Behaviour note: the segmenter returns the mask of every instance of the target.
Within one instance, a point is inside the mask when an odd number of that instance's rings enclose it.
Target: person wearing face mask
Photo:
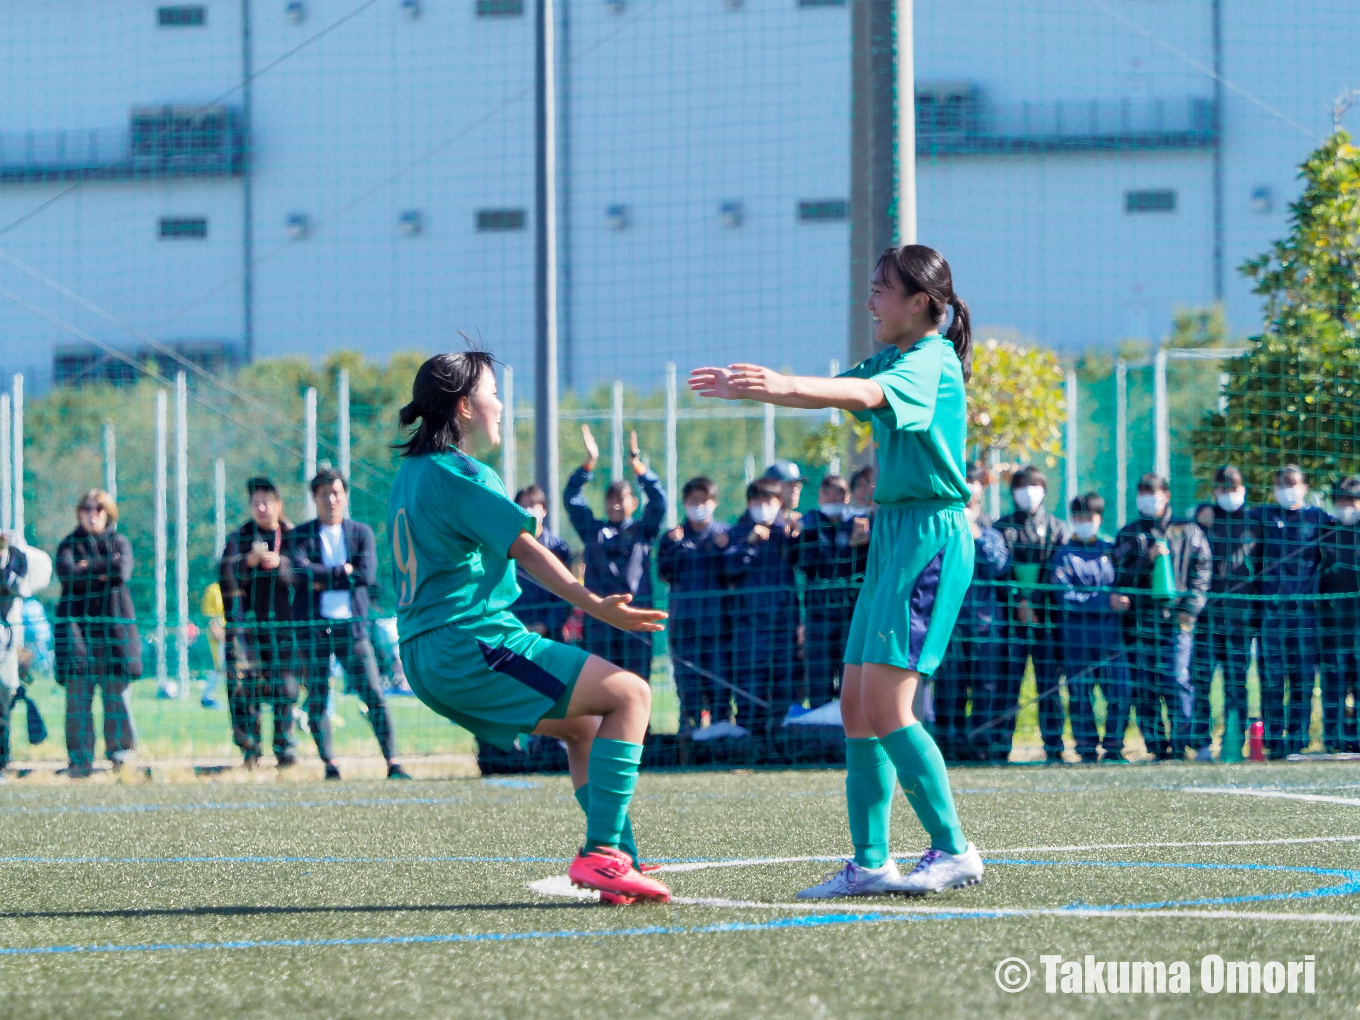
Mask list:
[[[1247,680],[1253,644],[1259,630],[1260,603],[1256,597],[1255,558],[1261,534],[1256,514],[1245,505],[1246,491],[1242,474],[1234,465],[1224,465],[1214,473],[1213,501],[1196,507],[1194,516],[1209,540],[1213,565],[1213,579],[1207,607],[1197,626],[1193,662],[1197,701],[1195,715],[1197,757],[1208,758],[1210,737],[1208,695],[1216,667],[1223,670],[1225,728],[1220,756],[1228,761],[1241,756],[1247,723]]]
[[[666,517],[667,497],[657,476],[641,460],[636,432],[630,433],[628,466],[647,500],[641,517],[636,517],[640,504],[632,483],[623,479],[610,483],[605,492],[605,519],[596,518],[583,492],[590,480],[599,457],[599,449],[587,424],[581,427],[586,458],[572,474],[565,488],[564,501],[568,518],[584,544],[584,583],[587,590],[602,597],[630,593],[634,608],[649,608],[653,605],[652,552]],[[584,623],[583,644],[587,651],[645,678],[650,676],[653,640],[645,634],[623,632],[588,615]]]
[[[1010,554],[1003,535],[993,527],[981,511],[985,490],[985,469],[970,464],[965,475],[971,496],[964,511],[974,544],[973,582],[967,589],[947,651],[932,682],[936,741],[946,761],[986,761],[988,754],[983,706],[993,701],[1003,673],[1005,636],[998,581],[1008,572]],[[967,710],[970,699],[973,706],[971,718]]]
[[[1291,752],[1306,750],[1310,740],[1311,703],[1319,662],[1317,604],[1311,597],[1319,593],[1322,553],[1318,542],[1330,519],[1320,508],[1308,505],[1308,480],[1299,466],[1290,463],[1274,475],[1274,502],[1255,511],[1262,539],[1257,552],[1257,572],[1262,605],[1259,663],[1265,750],[1271,757],[1282,757]]]
[[[541,586],[523,567],[517,564],[516,578],[522,593],[510,608],[512,613],[531,631],[543,637],[564,641],[564,630],[572,610],[571,605]],[[546,493],[535,483],[516,491],[514,502],[532,515],[535,521],[534,537],[570,571],[574,558],[566,541],[546,528],[547,502]]]
[[[1360,701],[1360,539],[1360,476],[1352,476],[1336,483],[1333,492],[1333,521],[1323,530],[1319,543],[1322,556],[1320,592],[1327,596],[1319,606],[1322,660],[1324,743],[1328,752],[1360,752],[1360,735],[1357,731],[1356,706]],[[1351,707],[1347,708],[1346,699],[1352,697]]]
[[[730,542],[723,555],[723,576],[735,590],[732,597],[732,674],[738,709],[736,723],[759,738],[768,736],[782,721],[795,698],[798,676],[796,633],[798,610],[796,578],[793,571],[794,547],[793,523],[781,514],[781,490],[774,480],[760,478],[747,485],[747,510],[730,531]]]
[[[795,542],[795,564],[804,574],[805,645],[810,703],[815,707],[836,697],[855,599],[866,568],[871,525],[868,517],[850,511],[850,485],[839,475],[825,475],[818,486],[818,510],[803,518],[803,527]]]
[[[1120,643],[1117,618],[1112,611],[1108,595],[1116,580],[1112,544],[1100,534],[1105,502],[1097,492],[1089,492],[1073,499],[1070,505],[1072,539],[1054,552],[1049,564],[1049,579],[1055,587],[1056,647],[1061,651],[1069,696],[1069,711],[1076,752],[1083,762],[1095,763],[1102,744],[1107,761],[1121,760],[1129,703],[1127,668]],[[1103,741],[1097,731],[1094,707],[1097,684],[1106,702],[1106,725]]]
[[[1190,667],[1197,619],[1204,608],[1212,582],[1212,556],[1208,541],[1198,523],[1173,521],[1168,481],[1150,472],[1139,480],[1136,500],[1139,518],[1118,531],[1114,549],[1116,591],[1109,595],[1110,606],[1121,615],[1122,635],[1136,720],[1148,750],[1159,759],[1183,758],[1186,750],[1194,747],[1194,712],[1196,696]],[[1173,592],[1154,595],[1154,576],[1161,556],[1170,560]],[[1170,722],[1170,732],[1162,720],[1163,702]]]
[[[715,519],[718,491],[711,478],[700,476],[685,482],[682,492],[685,522],[663,535],[657,547],[657,573],[669,586],[668,640],[680,706],[680,731],[682,735],[704,728],[705,712],[711,725],[730,724],[730,690],[717,681],[726,676],[723,656],[729,644],[730,630],[725,610],[726,582],[722,574],[722,554],[729,544],[729,525]]]
[[[1012,475],[1010,486],[1015,509],[994,523],[1005,539],[1010,553],[1012,586],[1005,592],[1008,629],[1004,678],[995,699],[988,703],[986,720],[992,761],[1006,761],[1010,753],[1018,708],[1020,688],[1028,662],[1032,661],[1038,693],[1038,714],[1046,761],[1062,761],[1064,716],[1060,690],[1061,658],[1053,643],[1052,622],[1048,595],[1045,589],[1047,565],[1054,551],[1068,541],[1069,533],[1066,523],[1048,514],[1044,507],[1047,485],[1046,475],[1036,466],[1026,466]]]

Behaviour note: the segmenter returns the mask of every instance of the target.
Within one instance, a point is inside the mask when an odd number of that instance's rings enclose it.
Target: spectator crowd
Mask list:
[[[1019,716],[1033,705],[1047,761],[1064,761],[1066,729],[1082,762],[1122,760],[1133,754],[1129,726],[1156,759],[1211,758],[1210,687],[1221,672],[1224,727],[1219,757],[1239,760],[1255,726],[1260,755],[1277,758],[1308,749],[1317,693],[1325,751],[1360,753],[1360,475],[1332,487],[1330,514],[1319,508],[1301,468],[1288,464],[1275,473],[1272,503],[1248,507],[1241,471],[1225,465],[1213,476],[1213,498],[1181,517],[1173,513],[1167,479],[1148,473],[1137,484],[1137,519],[1107,537],[1104,498],[1092,491],[1071,499],[1064,520],[1046,510],[1048,479],[1033,465],[1009,475],[1012,510],[992,522],[981,510],[989,476],[978,466],[968,472],[972,498],[965,511],[975,543],[974,576],[942,666],[923,688],[921,708],[947,760],[1002,763],[1010,759]],[[546,529],[548,497],[532,484],[513,497],[536,518],[535,536],[598,595],[628,594],[641,607],[656,604],[658,581],[666,588],[668,650],[678,696],[681,740],[767,740],[799,721],[834,721],[842,654],[874,527],[874,468],[820,478],[814,505],[801,510],[806,479],[791,461],[778,461],[745,487],[743,511],[731,525],[721,520],[719,490],[707,476],[692,477],[682,487],[683,524],[666,530],[668,495],[631,438],[627,474],[605,487],[601,518],[586,497],[600,455],[593,434],[583,426],[586,457],[564,486],[563,503],[583,553]],[[373,530],[349,517],[348,481],[325,466],[310,482],[317,517],[294,527],[270,478],[247,482],[249,518],[225,543],[218,578],[202,599],[217,673],[224,678],[232,738],[249,768],[264,756],[262,717],[272,715],[272,755],[280,768],[296,763],[299,728],[310,734],[329,779],[338,779],[330,707],[337,678],[359,697],[391,778],[405,778],[377,662],[393,642],[369,611],[378,572]],[[55,620],[55,673],[66,694],[67,775],[88,776],[95,761],[94,699],[102,700],[105,753],[117,769],[137,745],[128,688],[144,671],[132,594],[133,548],[117,530],[118,508],[106,492],[91,489],[76,504],[77,527],[58,545],[54,569],[62,587]],[[645,677],[652,675],[653,638],[619,631],[583,617],[520,570],[515,615],[537,633],[582,646]],[[10,713],[25,693],[18,681],[13,634],[21,625],[26,552],[0,535],[0,769],[9,760]],[[1248,705],[1248,675],[1255,665],[1258,705]],[[1033,676],[1033,698],[1021,697],[1025,677]]]

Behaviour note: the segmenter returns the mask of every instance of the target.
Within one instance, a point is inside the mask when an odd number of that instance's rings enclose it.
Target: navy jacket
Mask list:
[[[323,562],[319,519],[314,518],[298,526],[287,534],[288,558],[291,562],[298,589],[293,605],[295,620],[321,622],[320,605],[322,593],[326,591],[349,591],[352,617],[349,626],[353,638],[365,637],[370,605],[370,589],[376,585],[377,567],[374,532],[367,524],[347,519],[341,523],[351,573],[346,573],[343,566],[328,567]],[[331,621],[338,626],[346,621]]]
[[[770,536],[766,541],[748,542],[756,523],[746,512],[730,530],[730,544],[723,554],[722,569],[724,578],[736,589],[733,600],[737,614],[747,617],[758,617],[766,621],[791,628],[796,626],[797,604],[797,584],[793,568],[794,544],[788,533],[788,524],[782,514],[770,527]]]
[[[1109,627],[1112,637],[1116,626],[1116,615],[1110,605],[1110,591],[1115,585],[1116,574],[1113,544],[1101,537],[1090,543],[1070,542],[1055,551],[1049,565],[1049,582],[1058,587],[1050,592],[1059,628],[1074,625],[1089,629],[1093,627]]]
[[[983,637],[991,633],[993,626],[1003,624],[1003,588],[994,582],[1004,580],[1010,566],[1010,551],[1000,531],[981,521],[980,534],[975,540],[975,554],[973,582],[967,590],[958,621],[968,637]]]
[[[1329,636],[1343,640],[1355,640],[1354,628],[1360,625],[1360,524],[1346,525],[1333,521],[1322,532],[1319,543],[1322,559],[1319,592],[1339,597],[1322,602],[1322,616],[1325,622],[1334,626],[1347,628],[1345,632],[1324,632],[1324,639]]]
[[[1213,566],[1211,594],[1208,604],[1210,618],[1220,624],[1248,626],[1259,618],[1259,602],[1252,598],[1258,593],[1257,560],[1261,531],[1257,511],[1253,508],[1243,508],[1229,513],[1211,502],[1195,508],[1194,518],[1204,531],[1209,542]]]
[[[666,514],[666,496],[657,476],[649,470],[636,477],[646,501],[641,518],[628,520],[618,525],[596,518],[582,491],[593,475],[583,467],[579,467],[571,475],[564,492],[568,517],[584,544],[584,585],[593,593],[602,596],[628,593],[634,595],[634,605],[649,607],[652,603],[651,557],[653,545],[658,537]]]
[[[806,608],[812,612],[831,610],[852,610],[867,566],[869,543],[852,547],[850,541],[857,515],[834,520],[818,510],[803,516],[803,530],[793,542],[794,563],[804,574],[807,583],[804,596]]]
[[[723,551],[716,543],[718,536],[731,534],[729,525],[711,520],[705,529],[697,530],[688,520],[683,526],[681,538],[676,539],[667,534],[662,536],[657,548],[657,573],[669,586],[669,611],[672,616],[681,618],[716,617],[721,615],[727,581],[723,571]]]
[[[516,575],[522,593],[509,609],[526,626],[540,624],[547,630],[548,636],[556,640],[562,640],[562,630],[571,614],[572,605],[545,589],[526,571],[517,562]],[[545,530],[537,537],[541,544],[556,557],[570,571],[573,557],[568,544],[560,537]]]
[[[1295,510],[1286,510],[1275,504],[1254,508],[1253,514],[1262,536],[1257,553],[1257,573],[1260,579],[1258,591],[1263,596],[1292,596],[1316,594],[1319,590],[1322,558],[1320,544],[1321,533],[1331,522],[1330,517],[1319,508],[1308,506]],[[1266,600],[1265,609],[1285,608]],[[1287,607],[1295,612],[1299,607]]]

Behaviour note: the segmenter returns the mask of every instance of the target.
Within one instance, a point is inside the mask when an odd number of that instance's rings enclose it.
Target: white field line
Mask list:
[[[1195,794],[1220,794],[1275,799],[1285,799],[1316,803],[1326,803],[1360,807],[1360,798],[1349,798],[1312,794],[1293,793],[1284,791],[1231,788],[1205,788],[1187,787],[1177,791]]]

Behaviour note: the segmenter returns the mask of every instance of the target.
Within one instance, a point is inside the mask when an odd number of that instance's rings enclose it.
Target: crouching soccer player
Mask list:
[[[965,477],[966,426],[965,385],[971,366],[971,337],[967,308],[954,292],[949,266],[938,252],[925,246],[909,245],[885,251],[874,273],[869,304],[875,323],[875,338],[887,348],[836,379],[791,377],[751,364],[693,370],[689,385],[701,395],[805,408],[839,407],[872,424],[881,468],[875,495],[879,508],[873,527],[864,582],[856,603],[845,655],[841,707],[847,739],[847,802],[855,858],[821,884],[798,894],[802,898],[825,898],[894,892],[920,894],[973,884],[983,876],[982,858],[961,831],[940,750],[911,710],[917,688],[939,665],[973,573],[974,544],[963,508],[972,496]],[[904,879],[889,856],[889,822],[895,777],[930,837],[930,847]],[[949,306],[955,311],[947,336],[939,334]]]
[[[650,690],[645,680],[589,653],[530,632],[509,610],[520,593],[512,560],[548,590],[601,621],[632,632],[658,631],[664,612],[631,608],[629,593],[600,598],[588,592],[534,536],[536,519],[508,498],[498,474],[465,453],[463,447],[485,450],[499,445],[501,412],[490,354],[474,351],[433,356],[420,367],[413,384],[413,400],[400,412],[400,423],[410,432],[389,502],[389,528],[393,537],[401,656],[412,691],[430,708],[499,747],[509,750],[520,732],[553,736],[566,743],[573,786],[586,815],[586,842],[568,869],[573,884],[599,891],[605,902],[668,901],[668,887],[640,873],[628,817],[650,712]]]

